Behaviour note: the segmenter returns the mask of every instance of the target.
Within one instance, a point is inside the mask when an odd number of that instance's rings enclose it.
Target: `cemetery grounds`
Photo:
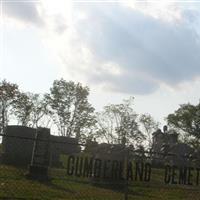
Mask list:
[[[49,168],[49,181],[41,181],[31,180],[26,177],[27,169],[6,165],[0,164],[0,199],[29,199],[36,200],[42,199],[46,200],[50,199],[59,200],[106,200],[118,199],[123,200],[127,198],[129,200],[154,200],[158,199],[163,200],[200,200],[200,193],[199,186],[168,185],[164,184],[163,179],[163,171],[160,169],[152,169],[152,179],[149,183],[141,182],[129,182],[128,187],[128,191],[122,187],[113,184],[112,186],[106,185],[98,185],[92,184],[90,180],[84,178],[80,178],[70,177],[66,175],[66,169],[61,169]],[[128,192],[128,196],[125,197],[125,192]]]

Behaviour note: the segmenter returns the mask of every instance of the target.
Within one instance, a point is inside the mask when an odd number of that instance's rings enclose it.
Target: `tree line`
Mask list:
[[[10,122],[25,126],[36,128],[40,126],[54,129],[58,135],[70,137],[76,137],[79,141],[94,140],[102,141],[112,144],[117,144],[132,145],[137,148],[143,148],[150,149],[152,146],[152,133],[159,128],[159,122],[156,122],[152,116],[147,113],[138,115],[134,109],[134,98],[125,99],[121,104],[107,104],[100,112],[96,112],[94,108],[88,100],[89,92],[90,92],[89,87],[84,86],[80,83],[76,83],[72,81],[67,81],[63,79],[54,81],[48,93],[42,94],[37,94],[21,91],[18,85],[4,80],[0,81],[0,129],[3,134],[6,127]],[[168,124],[182,135],[181,139],[188,143],[197,147],[199,146],[200,132],[200,103],[197,106],[189,104],[180,105],[180,108],[173,113],[168,115],[166,119]]]

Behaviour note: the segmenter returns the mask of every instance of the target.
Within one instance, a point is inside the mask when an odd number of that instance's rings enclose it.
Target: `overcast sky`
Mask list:
[[[190,102],[195,104],[199,102],[200,92],[200,3],[193,1],[110,1],[94,1],[46,0],[34,1],[0,0],[1,4],[0,43],[0,80],[5,79],[18,84],[22,90],[40,93],[47,92],[51,86],[53,81],[62,77],[68,80],[78,81],[90,87],[91,91],[90,100],[97,110],[109,103],[118,103],[130,96],[135,96],[135,110],[139,113],[149,113],[163,123],[164,118],[181,104]]]

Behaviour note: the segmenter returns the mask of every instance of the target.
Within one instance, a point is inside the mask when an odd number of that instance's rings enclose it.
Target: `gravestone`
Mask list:
[[[29,172],[28,177],[36,179],[45,180],[49,179],[48,178],[48,174],[49,158],[49,150],[50,130],[46,128],[38,128],[36,134],[32,155],[31,165],[29,167]]]

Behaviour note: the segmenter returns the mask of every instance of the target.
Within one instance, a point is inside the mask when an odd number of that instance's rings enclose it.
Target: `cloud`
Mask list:
[[[54,29],[57,33],[62,34],[67,28],[67,22],[66,24],[64,17],[63,19],[62,15],[56,15],[54,18],[53,22],[54,26]]]
[[[51,4],[47,3],[43,5],[42,15],[39,11],[39,4],[32,2],[17,3],[5,2],[4,8],[7,16],[15,18],[25,22],[40,25],[45,22],[45,27],[43,31],[43,37],[48,44],[55,52],[60,59],[65,68],[68,78],[79,80],[91,85],[99,85],[109,90],[131,94],[145,94],[152,93],[159,88],[162,84],[174,87],[187,81],[190,81],[200,76],[200,59],[199,54],[200,50],[199,31],[200,12],[192,5],[188,9],[181,4],[169,4],[159,7],[158,4],[151,5],[145,4],[124,5],[120,3],[78,3],[74,3],[73,6],[56,4],[53,0]],[[51,9],[46,7],[51,5]]]
[[[35,25],[41,26],[44,22],[39,13],[37,7],[39,4],[38,2],[30,1],[3,1],[2,6],[3,14],[7,17],[16,19],[22,21],[26,23],[31,23]]]
[[[200,76],[200,66],[199,68],[200,59],[199,55],[200,49],[199,36],[194,28],[189,22],[194,19],[194,15],[190,15],[190,10],[184,11],[181,21],[166,21],[160,20],[133,9],[115,4],[107,6],[82,5],[77,8],[86,13],[86,17],[76,23],[75,28],[79,37],[79,44],[86,47],[91,51],[93,60],[97,61],[85,69],[85,74],[90,82],[101,84],[107,84],[108,88],[122,92],[129,93],[147,94],[154,91],[162,84],[166,84],[172,87],[185,81],[189,81]],[[117,75],[109,73],[109,69],[98,70],[107,63],[111,63],[118,66],[121,72]]]

